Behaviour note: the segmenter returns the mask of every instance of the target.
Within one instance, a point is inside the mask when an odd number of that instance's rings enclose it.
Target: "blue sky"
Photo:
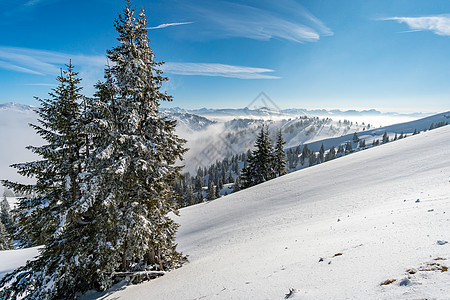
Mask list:
[[[450,1],[384,0],[281,0],[275,2],[270,0],[226,1],[173,0],[157,1],[132,1],[138,10],[145,7],[149,21],[151,46],[158,60],[165,61],[164,71],[171,81],[165,87],[175,100],[162,106],[224,108],[245,107],[263,90],[280,108],[377,109],[384,111],[421,112],[436,112],[450,110]],[[126,1],[103,0],[79,1],[45,0],[15,1],[0,0],[0,103],[13,102],[38,105],[32,96],[45,97],[55,83],[60,67],[70,59],[81,74],[85,94],[92,95],[94,82],[102,79],[105,62],[105,51],[116,45],[116,33],[112,22]]]

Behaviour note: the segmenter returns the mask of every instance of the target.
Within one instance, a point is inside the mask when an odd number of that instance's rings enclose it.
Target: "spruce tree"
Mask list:
[[[317,157],[315,153],[316,152],[310,151],[308,158],[309,158],[309,166],[313,166],[316,162],[317,161]]]
[[[366,147],[365,139],[360,139],[358,147],[362,149]]]
[[[12,249],[10,238],[3,223],[1,221],[0,223],[0,251],[3,250],[7,250]],[[1,295],[1,290],[0,293]]]
[[[235,181],[234,177],[233,176],[233,171],[231,170],[230,169],[229,174],[227,180],[228,183],[234,183]]]
[[[6,230],[9,234],[12,234],[14,230],[14,223],[11,212],[10,206],[7,200],[6,196],[4,196],[3,199],[0,204],[0,221],[4,226]]]
[[[213,181],[210,180],[208,185],[207,196],[207,200],[212,200],[216,199],[216,189],[215,189]]]
[[[350,153],[353,152],[352,143],[353,142],[349,141],[346,143],[345,151],[346,153]]]
[[[322,142],[319,152],[318,159],[320,163],[324,161],[324,154],[325,152],[324,145]]]
[[[272,146],[271,146],[268,135],[268,129],[265,129],[263,125],[255,143],[255,147],[256,149],[251,152],[247,159],[248,165],[242,171],[242,175],[243,187],[245,188],[253,186],[271,179],[275,177],[273,167],[272,169],[273,163]]]
[[[185,197],[185,205],[188,206],[195,204],[194,197],[194,195],[193,190],[191,185],[188,185]]]
[[[306,143],[303,148],[301,158],[300,158],[302,166],[304,164],[304,160],[309,157],[311,152],[308,147]]]
[[[28,185],[7,181],[3,184],[16,192],[36,196],[21,198],[16,211],[18,218],[17,238],[27,238],[26,245],[45,245],[37,259],[31,261],[4,277],[0,282],[0,299],[14,299],[20,295],[31,299],[58,298],[72,298],[77,292],[93,288],[96,281],[91,271],[99,267],[93,258],[94,252],[86,246],[92,227],[88,226],[89,208],[84,201],[80,188],[84,183],[82,174],[85,170],[86,152],[83,125],[79,122],[81,113],[80,101],[82,97],[78,85],[80,81],[71,62],[57,79],[59,85],[49,93],[50,99],[38,99],[42,105],[37,109],[39,125],[31,125],[47,144],[39,147],[29,146],[32,151],[40,156],[41,160],[13,165],[17,169],[19,174],[35,178],[37,183]]]
[[[233,192],[236,192],[240,190],[241,188],[241,177],[239,174],[236,178],[234,183],[232,187],[233,188]]]
[[[175,134],[176,122],[160,116],[157,112],[161,101],[171,101],[172,97],[161,91],[161,86],[168,79],[162,75],[161,62],[157,62],[149,44],[147,33],[148,26],[144,9],[136,18],[134,9],[129,2],[114,23],[118,36],[119,45],[107,51],[107,56],[112,66],[105,68],[105,81],[97,84],[97,106],[100,113],[92,122],[94,151],[90,164],[98,169],[87,177],[94,191],[85,196],[96,202],[100,202],[108,209],[109,217],[107,222],[114,237],[112,244],[120,259],[114,257],[115,270],[119,272],[140,271],[152,269],[167,270],[181,266],[186,259],[176,251],[175,236],[178,226],[167,214],[172,213],[178,214],[176,200],[179,196],[173,191],[172,182],[180,176],[181,166],[175,166],[176,159],[182,159],[185,141]]]
[[[217,187],[219,191],[223,189],[224,185],[223,184],[222,178],[219,178],[218,181]]]
[[[389,137],[386,131],[385,131],[383,136],[382,139],[383,144],[386,143],[390,142],[389,141]]]
[[[219,181],[215,188],[215,198],[219,198],[221,197],[220,190],[221,192],[220,183],[221,179],[219,179]]]
[[[336,158],[336,150],[334,146],[332,146],[328,152],[325,157],[325,161],[328,161]]]
[[[275,176],[281,176],[287,174],[287,173],[286,164],[287,166],[286,154],[284,150],[284,146],[286,143],[283,138],[282,135],[281,129],[280,128],[277,135],[277,139],[274,151],[274,168]]]
[[[61,231],[70,219],[69,213],[74,202],[80,197],[79,190],[79,180],[78,176],[82,167],[81,156],[84,141],[80,138],[82,130],[81,125],[78,121],[80,113],[80,101],[81,97],[78,77],[73,66],[69,64],[66,71],[62,72],[57,78],[59,85],[49,93],[50,99],[38,99],[42,105],[37,109],[39,125],[33,124],[29,125],[48,143],[40,147],[30,146],[26,147],[43,159],[37,161],[11,165],[22,175],[36,178],[36,184],[29,185],[8,181],[4,181],[5,186],[12,189],[17,193],[36,195],[35,197],[19,199],[17,211],[19,221],[18,232],[29,237],[28,245],[46,244],[53,239],[54,235]]]

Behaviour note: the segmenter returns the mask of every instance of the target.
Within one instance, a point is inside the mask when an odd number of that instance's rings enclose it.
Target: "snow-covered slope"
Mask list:
[[[372,141],[377,139],[381,140],[385,131],[390,137],[391,141],[397,132],[398,136],[402,132],[409,135],[415,132],[413,131],[421,132],[429,129],[431,124],[445,123],[443,124],[450,122],[450,111],[441,113],[423,118],[407,122],[395,124],[383,127],[361,131],[360,130],[350,131],[344,135],[336,137],[326,138],[322,140],[316,139],[307,143],[310,150],[319,151],[322,143],[323,143],[326,150],[333,146],[337,147],[339,145],[352,140],[353,134],[356,131],[360,139],[365,139],[368,145],[372,143]]]
[[[190,263],[155,280],[102,295],[109,299],[283,299],[290,288],[294,288],[293,299],[392,299],[447,298],[450,291],[450,272],[443,272],[450,262],[450,231],[450,125],[302,170],[214,201],[182,209],[180,217],[175,219],[182,225],[177,238],[180,250],[189,255]],[[393,283],[386,285],[379,284],[390,279],[396,279]],[[101,297],[97,294],[90,297]]]

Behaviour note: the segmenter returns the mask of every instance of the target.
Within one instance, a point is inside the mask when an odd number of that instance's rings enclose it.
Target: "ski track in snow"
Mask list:
[[[439,270],[421,271],[411,275],[405,271],[412,268],[418,270],[434,262],[448,267],[450,263],[450,244],[437,244],[437,240],[450,241],[450,127],[446,126],[299,171],[214,201],[182,209],[180,217],[175,220],[181,224],[177,239],[180,250],[189,255],[190,263],[159,278],[142,284],[118,288],[106,294],[93,294],[84,298],[129,299],[283,299],[291,287],[295,290],[289,299],[448,299],[450,274]],[[383,286],[379,284],[389,279],[396,279],[393,283]]]

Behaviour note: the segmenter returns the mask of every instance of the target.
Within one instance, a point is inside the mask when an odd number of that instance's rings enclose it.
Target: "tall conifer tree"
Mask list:
[[[274,169],[275,175],[280,176],[287,174],[287,173],[286,164],[287,166],[286,154],[284,150],[284,146],[286,143],[283,138],[281,129],[280,128],[277,135],[277,139],[274,151]]]
[[[94,144],[95,152],[91,163],[99,168],[90,177],[89,182],[95,182],[94,193],[88,196],[107,205],[110,216],[110,229],[116,238],[113,242],[120,256],[120,265],[117,270],[124,272],[154,268],[165,270],[180,266],[184,260],[181,254],[176,252],[174,239],[178,225],[167,215],[171,212],[177,213],[176,195],[172,187],[173,181],[180,176],[181,166],[175,166],[175,161],[182,158],[184,141],[174,134],[176,122],[158,115],[158,108],[161,101],[172,101],[171,97],[161,90],[161,85],[168,80],[159,69],[162,63],[156,61],[147,36],[147,21],[143,9],[136,18],[134,9],[129,2],[116,20],[114,25],[118,33],[119,45],[107,51],[107,56],[112,65],[105,70],[105,82],[97,84],[98,105],[102,114],[93,121],[93,128],[104,128],[94,132]]]
[[[19,219],[18,232],[29,237],[28,245],[46,244],[57,234],[62,230],[71,217],[69,213],[74,202],[80,197],[79,190],[79,180],[78,175],[81,171],[81,154],[84,141],[80,138],[82,129],[78,121],[80,113],[80,101],[81,97],[79,84],[80,80],[77,76],[73,66],[69,64],[66,71],[62,72],[57,78],[59,85],[49,93],[51,99],[38,99],[42,105],[37,109],[39,124],[29,125],[48,143],[42,146],[28,146],[28,148],[42,158],[37,161],[11,165],[17,169],[19,174],[36,179],[36,184],[29,185],[4,180],[4,185],[18,193],[36,195],[35,197],[20,199],[17,210],[17,214]]]
[[[28,185],[7,181],[3,184],[17,192],[35,196],[20,199],[16,213],[18,220],[16,238],[28,238],[26,245],[44,245],[37,259],[31,261],[4,277],[0,282],[0,299],[14,299],[19,295],[33,299],[72,298],[77,292],[94,287],[95,281],[90,273],[95,264],[93,257],[94,253],[84,246],[92,235],[86,235],[86,231],[90,231],[86,217],[86,208],[80,188],[84,184],[82,174],[85,170],[86,152],[83,125],[80,121],[82,96],[78,85],[80,81],[71,62],[57,79],[59,85],[49,93],[50,99],[38,99],[42,105],[37,109],[39,125],[31,125],[47,144],[38,147],[28,146],[32,151],[40,156],[42,160],[14,165],[19,174],[35,178],[37,183]],[[84,260],[91,261],[91,269],[84,264]]]

